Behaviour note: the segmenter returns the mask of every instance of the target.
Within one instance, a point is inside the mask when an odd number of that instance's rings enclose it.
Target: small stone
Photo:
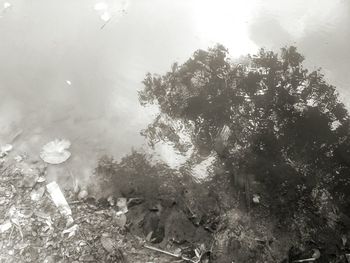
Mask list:
[[[129,212],[128,211],[127,204],[127,199],[125,198],[119,198],[118,197],[117,202],[116,204],[120,212],[125,213]]]
[[[115,205],[115,201],[113,196],[109,196],[107,199],[108,203],[109,201],[110,206],[114,206]]]
[[[118,227],[122,228],[126,225],[127,219],[124,213],[116,212],[113,217],[115,223]]]
[[[38,183],[41,183],[46,181],[46,178],[43,176],[39,176],[39,178],[37,180]]]
[[[16,162],[20,162],[23,161],[23,157],[20,155],[18,155],[14,157],[14,159]]]
[[[38,202],[43,196],[45,192],[45,187],[41,187],[37,189],[33,189],[30,195],[31,196],[31,200],[34,202]]]
[[[78,197],[78,199],[83,200],[81,199],[86,199],[88,197],[88,193],[87,190],[83,189],[79,192]]]
[[[39,177],[39,173],[38,169],[34,165],[30,165],[26,163],[20,163],[18,168],[23,177],[22,180],[19,181],[19,185],[17,185],[21,187],[32,188],[36,184],[37,180]]]
[[[260,196],[255,194],[254,193],[252,200],[253,198],[253,202],[256,204],[259,204],[260,202]]]

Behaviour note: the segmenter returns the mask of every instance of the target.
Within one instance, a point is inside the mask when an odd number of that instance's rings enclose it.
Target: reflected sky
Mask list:
[[[137,90],[142,87],[141,82],[146,72],[164,73],[174,61],[184,62],[196,49],[210,47],[218,42],[224,44],[234,57],[255,52],[260,46],[276,50],[286,45],[296,45],[306,57],[306,65],[312,69],[322,67],[329,81],[338,86],[343,99],[347,104],[348,87],[350,76],[347,72],[350,64],[349,46],[350,38],[350,3],[345,0],[283,0],[209,0],[125,0],[115,1],[69,0],[0,0],[0,143],[5,143],[18,130],[24,130],[17,150],[37,154],[43,144],[57,136],[71,139],[74,152],[80,152],[77,162],[83,162],[105,152],[113,154],[118,158],[134,147],[144,146],[144,141],[138,132],[153,119],[154,111],[142,109],[137,100]],[[172,161],[166,149],[160,149],[159,153]]]

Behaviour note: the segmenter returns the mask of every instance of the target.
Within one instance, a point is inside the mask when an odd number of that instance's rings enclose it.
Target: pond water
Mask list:
[[[147,148],[144,140],[139,133],[153,118],[155,110],[142,108],[138,103],[137,90],[142,88],[141,82],[146,72],[163,73],[176,61],[183,62],[197,49],[211,46],[218,42],[224,44],[234,57],[255,52],[260,46],[276,50],[286,45],[296,45],[306,58],[306,65],[310,68],[322,67],[329,81],[338,86],[344,102],[348,104],[347,98],[350,76],[347,72],[350,64],[349,42],[350,38],[350,3],[345,0],[288,0],[283,2],[276,0],[207,0],[104,0],[59,0],[0,0],[0,144],[8,143],[19,130],[23,132],[14,144],[15,152],[37,157],[43,144],[55,138],[66,138],[72,142],[72,159],[64,166],[85,179],[90,175],[97,157],[107,153],[119,158],[134,148]],[[166,147],[159,147],[158,154],[165,160],[173,164],[177,164],[177,157]],[[58,171],[57,176],[67,171]]]

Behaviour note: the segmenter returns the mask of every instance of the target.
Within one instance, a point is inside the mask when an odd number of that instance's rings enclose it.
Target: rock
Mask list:
[[[79,193],[78,195],[78,199],[82,200],[87,198],[88,196],[88,191],[86,189],[82,189]]]
[[[110,237],[102,235],[101,239],[100,239],[102,246],[107,252],[112,253],[116,250],[117,246],[117,244],[115,240]]]
[[[253,203],[258,204],[260,203],[260,196],[256,194],[254,194],[252,199],[253,201]]]
[[[22,180],[19,180],[19,187],[32,188],[33,188],[35,184],[36,184],[39,177],[40,171],[33,165],[21,162],[17,167],[19,171],[19,173],[23,176]]]
[[[113,196],[109,196],[107,199],[108,202],[110,206],[114,206],[115,205],[115,201]]]
[[[35,202],[38,202],[43,196],[45,192],[45,187],[41,187],[37,189],[33,189],[30,195],[31,195],[31,200]]]
[[[113,218],[116,225],[121,228],[124,228],[125,224],[126,226],[127,219],[124,213],[119,212],[115,212],[113,215]]]
[[[37,180],[38,183],[41,183],[46,181],[46,178],[43,176],[39,176],[39,178]]]
[[[128,211],[127,203],[127,199],[125,198],[118,198],[117,201],[116,206],[118,207],[119,211],[123,213],[127,213]]]
[[[142,198],[130,198],[127,203],[127,206],[130,208],[134,206],[138,205],[144,202],[144,199]]]
[[[75,235],[78,230],[79,230],[79,226],[76,224],[67,229],[63,230],[61,234],[62,236],[62,237],[66,234],[68,234],[68,238],[69,238]]]
[[[14,157],[14,160],[19,163],[19,162],[23,161],[23,157],[20,155],[18,155]]]

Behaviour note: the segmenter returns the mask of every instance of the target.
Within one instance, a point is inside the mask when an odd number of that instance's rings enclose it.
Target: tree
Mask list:
[[[302,65],[304,58],[294,47],[282,48],[280,55],[263,49],[253,56],[247,56],[243,63],[234,63],[229,57],[228,51],[221,44],[207,50],[198,50],[182,65],[174,64],[169,72],[161,76],[156,74],[147,74],[143,82],[144,88],[139,93],[139,98],[142,105],[154,104],[159,107],[159,114],[143,133],[149,140],[151,144],[161,141],[171,142],[179,152],[186,152],[191,146],[195,156],[205,156],[215,154],[219,163],[223,163],[230,176],[247,178],[246,174],[252,174],[256,180],[262,183],[272,200],[277,211],[286,206],[286,201],[293,212],[301,199],[311,202],[317,189],[323,189],[331,194],[343,208],[347,207],[350,202],[347,187],[350,181],[348,177],[350,165],[349,115],[345,107],[339,100],[336,88],[326,82],[320,69],[310,72]]]
[[[105,196],[107,192],[117,197],[121,196],[130,198],[135,197],[140,197],[152,200],[159,198],[165,195],[169,198],[175,196],[181,189],[182,185],[179,183],[180,177],[179,173],[169,167],[164,163],[153,160],[151,156],[145,153],[133,150],[130,154],[124,156],[119,162],[110,157],[106,156],[100,159],[95,172]]]

